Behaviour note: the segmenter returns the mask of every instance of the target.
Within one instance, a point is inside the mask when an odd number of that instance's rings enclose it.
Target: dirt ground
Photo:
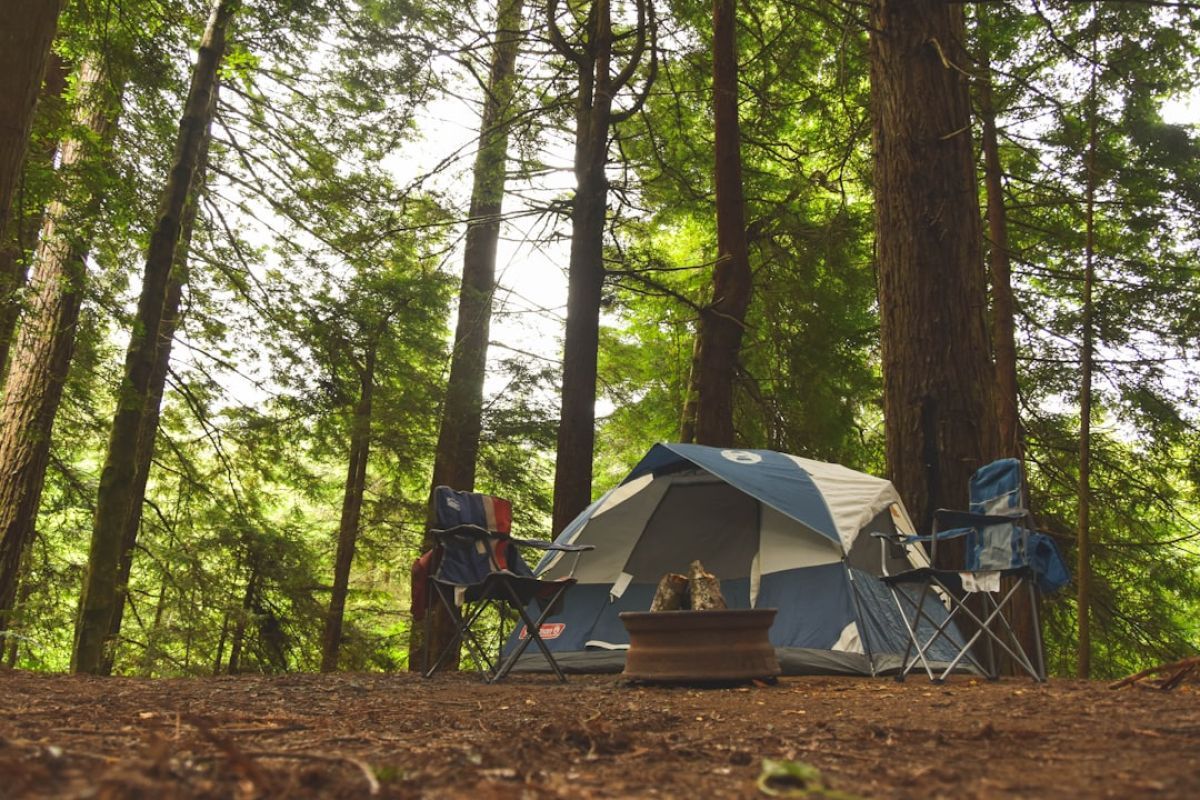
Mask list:
[[[464,673],[425,679],[407,674],[245,676],[182,680],[141,680],[0,672],[0,797],[127,798],[292,797],[471,798],[766,797],[758,785],[764,759],[803,762],[820,770],[825,793],[810,792],[804,797],[863,798],[1119,797],[1200,798],[1200,684],[1188,682],[1166,693],[1137,685],[1114,691],[1101,683],[1056,680],[1044,685],[1013,678],[991,683],[960,677],[940,686],[921,680],[810,677],[724,688],[638,686],[611,676],[574,676],[563,686],[548,676],[520,675],[491,687]],[[771,780],[766,788],[786,793],[788,783]]]

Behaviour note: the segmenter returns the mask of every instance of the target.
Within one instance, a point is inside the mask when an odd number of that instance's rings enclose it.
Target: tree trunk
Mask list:
[[[613,95],[610,67],[613,39],[609,0],[593,0],[587,56],[580,59],[574,168],[577,185],[572,208],[572,236],[569,256],[567,314],[564,344],[560,421],[557,439],[552,531],[556,536],[591,500],[599,324],[604,276],[603,249],[608,183],[606,173],[608,141]]]
[[[998,434],[997,456],[1025,459],[1020,426],[1015,337],[1015,319],[1016,307],[1012,284],[1003,178],[992,93],[992,70],[985,36],[981,36],[979,53],[980,75],[976,81],[976,94],[981,130],[989,239],[988,260],[991,282],[991,339],[994,361],[996,415]],[[1040,639],[1035,634],[1031,600],[1027,592],[1016,592],[1010,602],[1013,631],[1025,652],[1033,653]],[[1005,653],[999,653],[1000,667],[1005,674],[1020,675],[1025,669]],[[1016,579],[1003,579],[1002,591],[1007,593]],[[985,12],[980,8],[980,25],[986,26]]]
[[[699,329],[693,340],[693,345],[680,424],[679,441],[683,443],[695,443],[698,405],[698,387],[700,351],[701,341]]]
[[[226,672],[230,675],[234,675],[240,672],[247,625],[254,613],[254,602],[258,581],[258,571],[254,557],[249,560],[250,566],[250,573],[248,577],[240,613],[237,619],[231,639],[229,659]]]
[[[477,458],[482,425],[482,407],[495,277],[495,265],[506,176],[509,125],[517,80],[515,66],[523,34],[521,23],[524,0],[499,0],[490,77],[484,100],[465,247],[456,332],[434,466],[432,486],[446,485],[461,491],[474,491]],[[430,626],[433,652],[442,652],[456,628],[438,603],[426,610],[433,615]],[[424,661],[423,626],[415,625],[410,629],[409,668],[416,671]],[[435,545],[427,533],[421,551]]]
[[[715,177],[718,259],[714,269],[712,302],[701,312],[695,441],[701,444],[728,447],[735,444],[733,412],[733,383],[752,287],[746,236],[737,101],[736,2],[732,0],[713,0],[713,98],[715,133]]]
[[[557,438],[552,530],[557,535],[591,500],[599,324],[605,270],[603,250],[608,184],[606,173],[609,129],[613,123],[623,121],[641,107],[654,80],[657,66],[655,16],[650,0],[636,0],[637,28],[622,37],[627,43],[632,33],[632,43],[625,52],[625,64],[614,73],[612,68],[614,39],[610,0],[594,0],[589,5],[585,28],[576,45],[568,42],[557,25],[558,0],[547,1],[547,31],[556,50],[576,66],[578,73],[574,167],[577,185],[572,207],[572,229],[559,429]],[[628,108],[613,112],[614,94],[631,84],[640,67],[648,60],[648,72],[634,101]]]
[[[33,585],[30,579],[30,572],[32,568],[33,546],[27,546],[24,551],[20,570],[21,578],[13,609],[7,622],[8,630],[15,634],[8,637],[7,646],[4,653],[4,664],[9,668],[15,668],[18,662],[20,649],[21,637],[19,633],[22,628],[26,618],[23,612],[25,605],[33,590]]]
[[[138,436],[147,407],[171,269],[181,237],[183,222],[212,108],[211,100],[225,44],[225,29],[236,8],[236,0],[216,0],[200,48],[179,130],[172,170],[165,185],[148,249],[137,316],[129,346],[106,458],[102,472],[72,660],[73,672],[101,673],[112,619],[118,596],[117,577],[122,541],[133,505],[143,498],[132,496],[137,468]]]
[[[992,94],[990,56],[984,48],[980,54],[982,76],[977,82],[977,95],[982,132],[989,240],[988,260],[991,279],[991,326],[996,388],[995,392],[999,456],[1024,458],[1020,431],[1015,336],[1015,319],[1016,307],[1012,285],[1003,179]]]
[[[1080,400],[1079,469],[1077,537],[1077,613],[1078,619],[1077,678],[1090,678],[1091,652],[1090,619],[1091,564],[1090,559],[1090,470],[1093,356],[1094,350],[1093,295],[1095,280],[1095,210],[1097,186],[1096,162],[1098,142],[1097,120],[1098,114],[1096,88],[1097,76],[1094,57],[1088,99],[1089,135],[1086,159],[1085,216],[1085,246],[1081,333]]]
[[[0,630],[4,630],[4,617],[12,605],[21,553],[31,540],[49,455],[52,429],[74,348],[76,325],[85,288],[90,232],[98,213],[99,200],[93,180],[80,173],[85,164],[104,158],[120,105],[109,97],[109,77],[100,71],[96,62],[85,62],[81,69],[78,95],[81,99],[75,120],[93,135],[62,143],[59,169],[73,181],[62,198],[50,203],[37,248],[30,303],[17,338],[0,411],[0,477]]]
[[[891,476],[915,522],[928,531],[934,509],[942,505],[961,507],[968,497],[968,477],[997,451],[977,187],[971,144],[970,111],[966,79],[962,9],[937,0],[874,0],[871,16],[871,76],[873,129],[875,148],[876,230],[887,459]]]
[[[16,324],[20,314],[19,292],[27,280],[31,255],[45,219],[45,201],[39,197],[22,207],[16,206],[10,214],[10,223],[0,246],[0,387],[7,368],[8,357]],[[44,120],[57,118],[68,75],[67,64],[56,54],[50,53],[38,107],[38,115]],[[46,136],[40,145],[30,148],[25,167],[26,176],[35,171],[51,173],[59,143],[53,136]]]
[[[350,573],[358,534],[366,477],[371,435],[372,413],[372,400],[374,388],[377,341],[372,341],[368,348],[361,376],[360,399],[355,408],[352,426],[348,471],[345,485],[335,562],[334,578],[329,608],[323,630],[321,672],[336,672],[342,633],[342,627]],[[382,329],[376,336],[382,335]]]
[[[473,491],[482,419],[482,401],[495,279],[495,265],[505,187],[509,125],[516,84],[515,65],[522,37],[521,18],[524,0],[500,0],[490,77],[484,102],[467,232],[455,338],[433,476],[433,486],[444,485],[463,491]]]
[[[14,196],[25,160],[36,103],[56,29],[62,0],[7,0],[0,8],[0,232],[7,231]]]
[[[212,117],[215,112],[220,84],[214,86],[211,102],[213,106],[201,145],[196,175],[184,214],[179,243],[176,250],[166,291],[163,313],[156,345],[154,365],[147,392],[147,402],[137,437],[136,469],[130,493],[133,499],[123,533],[116,583],[118,593],[109,630],[109,640],[115,643],[120,635],[134,553],[139,533],[146,487],[152,465],[161,406],[169,370],[174,336],[181,321],[180,307],[184,288],[187,282],[191,244],[202,192],[206,183],[206,171],[211,132]],[[106,651],[102,674],[111,674],[116,646]]]
[[[164,572],[160,580],[159,591],[155,606],[155,611],[152,624],[146,632],[146,638],[145,649],[142,655],[142,668],[141,673],[146,677],[153,677],[154,663],[158,653],[158,635],[161,630],[162,619],[165,612],[169,578],[168,573]],[[105,675],[111,674],[112,664],[111,659],[106,663]]]

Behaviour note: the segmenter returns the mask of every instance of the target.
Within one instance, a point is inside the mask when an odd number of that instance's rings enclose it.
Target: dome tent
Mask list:
[[[881,581],[881,545],[871,532],[914,532],[898,494],[889,481],[836,465],[765,450],[725,449],[689,444],[655,444],[619,485],[584,510],[558,537],[557,542],[596,545],[579,563],[564,609],[543,626],[543,635],[562,668],[578,672],[620,671],[629,639],[617,614],[648,609],[659,579],[667,572],[684,572],[695,558],[719,579],[729,608],[778,608],[769,636],[785,674],[834,673],[871,675],[898,668],[909,637],[890,593]],[[567,564],[551,553],[535,570],[549,580],[566,573]],[[538,669],[546,663],[540,654],[526,654],[518,668]],[[890,554],[889,573],[912,566],[905,556]],[[940,621],[946,613],[932,596],[927,602],[932,616]],[[953,658],[953,651],[936,643],[931,655],[935,659]]]

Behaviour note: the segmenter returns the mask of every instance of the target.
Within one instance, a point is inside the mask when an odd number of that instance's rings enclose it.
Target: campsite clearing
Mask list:
[[[960,676],[941,686],[913,678],[902,685],[886,678],[785,677],[776,684],[713,689],[629,686],[614,676],[575,676],[564,686],[543,675],[518,675],[497,686],[481,685],[472,675],[448,674],[427,681],[410,674],[289,675],[147,680],[0,672],[0,797],[238,797],[525,798],[754,797],[763,758],[798,760],[820,769],[827,786],[865,798],[1118,797],[1190,798],[1200,796],[1200,685],[1193,681],[1166,693],[1134,686],[1113,692],[1104,683],[1058,680],[1042,685],[1015,678],[989,683]]]

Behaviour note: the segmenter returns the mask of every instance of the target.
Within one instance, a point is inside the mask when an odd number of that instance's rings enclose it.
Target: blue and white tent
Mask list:
[[[871,532],[915,532],[891,482],[836,465],[765,450],[724,449],[690,444],[656,444],[620,484],[586,509],[559,535],[558,542],[596,546],[580,560],[575,576],[579,582],[567,595],[565,609],[543,626],[543,635],[564,669],[580,672],[620,671],[629,640],[618,612],[648,609],[659,579],[667,572],[684,573],[695,558],[718,578],[730,608],[778,608],[770,634],[785,674],[822,673],[874,674],[897,668],[909,638],[891,597],[879,578],[884,553]],[[535,570],[543,578],[565,576],[570,564],[551,553]],[[520,667],[537,669],[545,663],[540,654],[528,654]],[[889,573],[915,565],[900,555],[889,566]],[[935,619],[945,611],[931,598]],[[935,646],[934,659],[944,655]]]

